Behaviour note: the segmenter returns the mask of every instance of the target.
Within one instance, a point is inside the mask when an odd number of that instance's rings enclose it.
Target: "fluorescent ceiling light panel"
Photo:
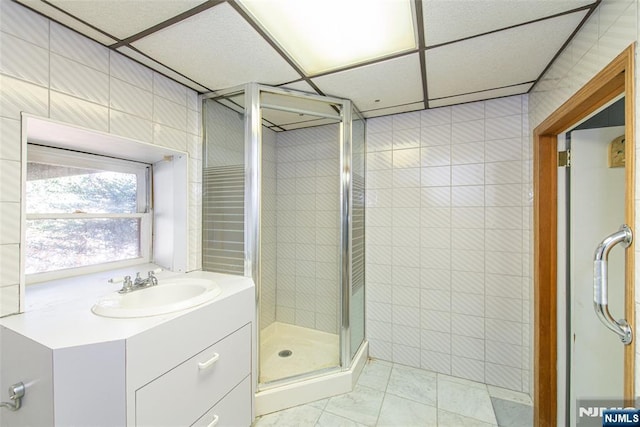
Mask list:
[[[410,0],[240,0],[244,7],[307,74],[312,75],[353,65],[377,58],[411,50],[417,48]]]

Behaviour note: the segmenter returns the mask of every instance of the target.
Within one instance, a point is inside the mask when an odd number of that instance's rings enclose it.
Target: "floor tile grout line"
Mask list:
[[[394,363],[386,364],[379,364],[386,369],[387,365],[390,369],[383,390],[359,384],[360,378],[355,385],[383,393],[382,400],[378,409],[376,419],[374,426],[379,424],[382,413],[382,408],[389,394],[400,399],[428,406],[433,406],[420,401],[415,400],[389,392],[389,385],[395,368],[402,365]],[[337,417],[360,424],[360,422],[347,416],[336,414],[325,409],[329,407],[331,397],[326,399],[323,408],[315,407],[321,412],[313,425],[317,426],[325,413]],[[447,374],[441,377],[436,373],[435,383],[436,387],[435,415],[436,423],[439,423],[441,409],[439,407],[440,401],[438,392],[443,381],[446,381]],[[481,387],[477,387],[478,390],[483,390],[489,398],[490,402],[490,407],[497,425],[498,419],[494,404],[494,399],[489,391],[489,385],[481,383]],[[486,420],[462,413],[445,409],[442,409],[442,411],[450,414],[469,418],[478,421],[489,424]],[[524,403],[503,399],[496,397],[495,399],[501,400],[511,404],[515,404],[521,407],[525,407],[529,406]],[[464,386],[464,383],[459,383],[455,381],[452,383]]]
[[[440,425],[439,424],[439,417],[440,419],[439,411],[440,413],[439,406],[439,394],[440,378],[440,374],[439,376],[436,372],[436,426]]]
[[[382,408],[384,404],[385,400],[387,396],[387,392],[395,364],[393,362],[390,367],[389,375],[388,376],[386,380],[385,387],[383,393],[383,398],[377,415],[376,420],[375,426],[377,426],[382,412]]]

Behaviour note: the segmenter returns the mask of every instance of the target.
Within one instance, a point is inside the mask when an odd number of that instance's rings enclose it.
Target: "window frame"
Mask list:
[[[30,213],[25,211],[25,220],[50,219],[72,219],[76,220],[91,219],[130,218],[140,220],[140,256],[135,258],[38,273],[25,274],[26,285],[76,276],[144,264],[151,262],[152,250],[153,211],[152,206],[152,165],[148,163],[121,159],[97,154],[86,153],[62,148],[58,148],[31,143],[27,143],[27,164],[33,162],[65,167],[80,168],[88,168],[116,172],[137,174],[137,197],[135,213]],[[26,187],[24,198],[26,207]],[[25,239],[25,248],[27,243]]]

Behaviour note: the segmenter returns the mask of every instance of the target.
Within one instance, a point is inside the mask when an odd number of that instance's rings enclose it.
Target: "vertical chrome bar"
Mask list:
[[[253,366],[253,372],[257,372],[254,378],[252,397],[258,388],[259,374],[260,340],[260,298],[261,292],[260,259],[261,187],[260,175],[261,171],[261,132],[260,93],[258,84],[252,83],[246,85],[245,96],[245,118],[244,122],[245,130],[245,198],[244,214],[245,221],[244,232],[245,258],[244,275],[253,278],[255,285],[255,297],[256,305],[254,329],[255,355]]]
[[[351,292],[351,241],[352,231],[351,218],[352,204],[351,181],[352,129],[352,110],[350,101],[344,101],[341,105],[341,112],[342,120],[341,124],[340,171],[341,175],[340,204],[340,213],[341,229],[340,242],[341,264],[341,317],[341,361],[343,370],[349,369],[351,364],[351,341],[350,314]]]
[[[611,249],[619,243],[623,243],[626,249],[632,243],[633,238],[631,229],[624,223],[618,231],[608,236],[598,245],[594,255],[594,308],[598,317],[606,327],[618,335],[623,343],[628,346],[632,341],[632,331],[625,319],[617,321],[611,315],[608,308],[608,255]]]
[[[260,121],[259,88],[257,84],[252,83],[247,85],[245,93],[245,180],[245,234],[244,238],[245,246],[245,276],[252,277],[258,290],[258,283],[260,235],[259,231],[260,217],[260,159],[261,155],[260,138]]]
[[[362,314],[363,332],[360,344],[358,345],[360,346],[365,342],[367,334],[366,315],[366,303],[367,289],[366,282],[367,278],[366,269],[366,202],[367,198],[366,196],[367,192],[366,188],[367,178],[367,163],[366,159],[367,153],[367,134],[366,121],[359,111],[354,107],[355,112],[358,118],[362,122],[363,132],[362,136],[363,140],[362,153],[363,158],[362,161],[364,183],[363,181],[364,194],[363,209],[362,226],[364,227],[363,236],[363,248],[364,252],[362,261],[363,277],[363,301]]]

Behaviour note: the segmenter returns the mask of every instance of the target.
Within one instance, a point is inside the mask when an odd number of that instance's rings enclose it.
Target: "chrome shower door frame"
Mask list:
[[[283,107],[282,110],[339,119],[340,123],[340,270],[341,289],[339,303],[341,308],[340,331],[340,370],[348,370],[351,364],[350,339],[351,260],[351,241],[352,233],[350,220],[352,208],[351,193],[351,170],[352,104],[349,100],[300,92],[251,83],[245,87],[245,156],[246,178],[245,207],[245,275],[253,278],[256,286],[256,323],[259,323],[260,315],[261,279],[260,260],[261,187],[261,135],[262,120],[261,113],[261,93],[268,93],[322,102],[338,106],[340,111],[333,116],[319,114],[312,112]],[[318,375],[317,371],[269,383],[274,386],[306,377]],[[256,387],[259,387],[259,374],[255,376]],[[266,108],[279,108],[273,105],[265,105]],[[257,349],[257,361],[260,357],[258,344]],[[337,368],[329,368],[332,373]],[[260,331],[259,324],[256,329]]]

